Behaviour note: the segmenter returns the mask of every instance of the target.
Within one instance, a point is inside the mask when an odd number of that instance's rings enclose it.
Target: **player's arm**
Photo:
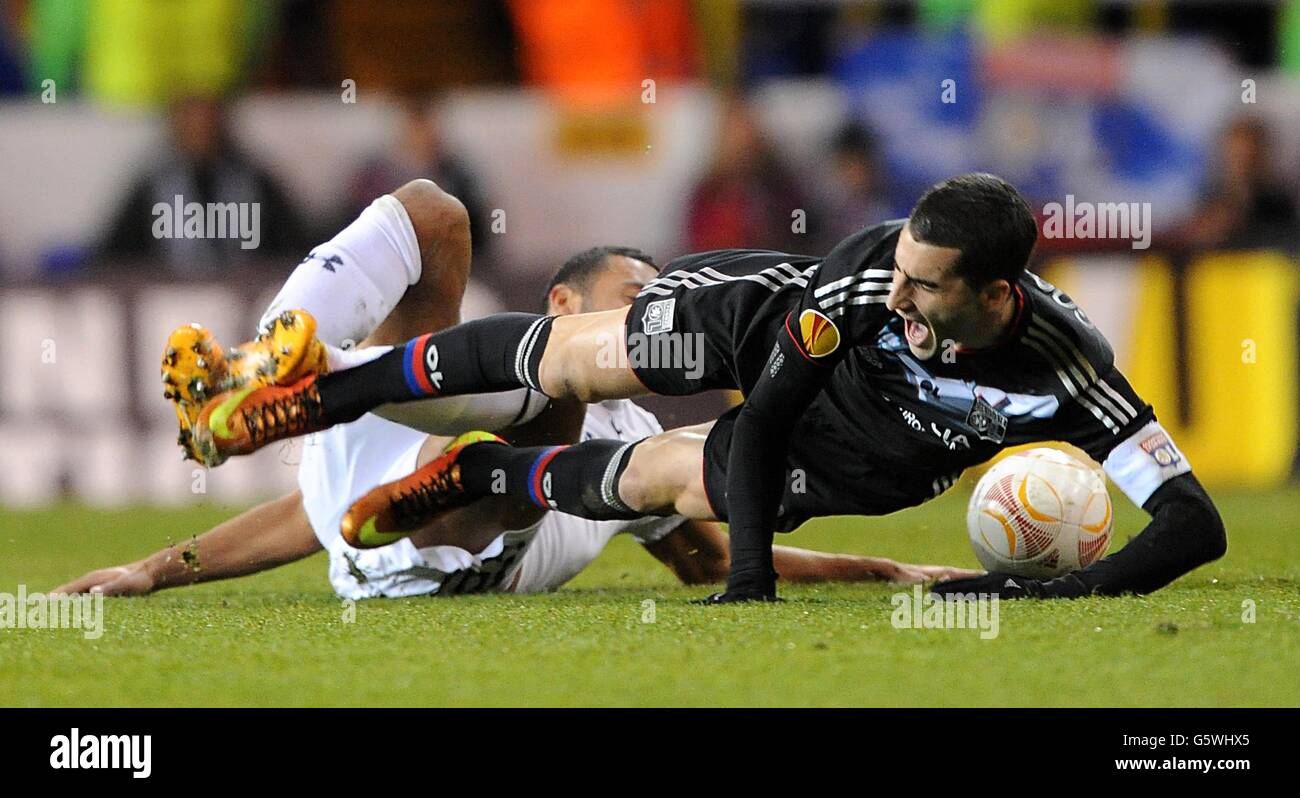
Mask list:
[[[1046,582],[996,574],[978,579],[943,583],[934,587],[935,593],[999,592],[1004,598],[1033,597],[1071,598],[1092,595],[1144,594],[1159,589],[1192,570],[1225,554],[1227,544],[1225,527],[1215,505],[1191,471],[1190,465],[1167,433],[1117,370],[1110,370],[1105,382],[1139,412],[1122,431],[1112,434],[1094,424],[1077,426],[1079,431],[1071,441],[1099,460],[1110,479],[1133,501],[1151,516],[1150,524],[1120,550],[1087,567]]]
[[[893,271],[864,267],[870,258],[878,257],[888,226],[869,228],[842,241],[824,258],[799,305],[786,316],[767,362],[737,415],[728,459],[727,508],[730,536],[730,566],[725,593],[710,597],[713,602],[775,598],[776,573],[773,566],[772,541],[783,485],[790,435],[797,421],[826,383],[834,367],[850,346],[874,333],[888,316],[885,303]]]
[[[1191,471],[1190,464],[1153,416],[1136,418],[1132,428],[1112,437],[1101,450],[1089,439],[1082,440],[1094,458],[1101,460],[1108,477],[1133,501],[1151,515],[1151,522],[1121,550],[1083,569],[1039,585],[1028,585],[1025,593],[1050,597],[1068,597],[1152,592],[1201,565],[1223,556],[1226,550],[1226,531],[1215,505]],[[1126,381],[1114,371],[1110,383],[1136,400]]]
[[[1143,531],[1119,551],[1085,568],[1041,584],[1025,586],[1025,594],[1043,597],[1073,597],[1096,595],[1144,594],[1159,589],[1199,566],[1219,558],[1227,551],[1226,531],[1216,507],[1195,476],[1189,472],[1173,477],[1161,485],[1142,507],[1153,518]]]
[[[784,489],[785,468],[791,429],[824,385],[831,368],[813,360],[789,328],[793,311],[781,330],[762,374],[746,399],[736,420],[728,460],[727,486],[730,562],[725,591],[710,598],[715,603],[751,600],[774,600],[777,594],[772,545],[778,508]]]
[[[102,592],[108,595],[141,595],[165,588],[241,576],[269,569],[301,559],[321,549],[302,506],[301,494],[296,491],[283,497],[257,506],[188,541],[170,546],[134,563],[93,571],[78,579],[55,588],[52,593]]]
[[[975,576],[982,572],[944,566],[918,565],[896,562],[891,559],[822,552],[777,545],[772,548],[775,568],[784,580],[797,583],[880,581],[910,584],[933,580]],[[719,582],[726,578],[729,566],[727,535],[716,522],[688,520],[659,540],[645,544],[646,550],[662,562],[685,584],[692,585]]]

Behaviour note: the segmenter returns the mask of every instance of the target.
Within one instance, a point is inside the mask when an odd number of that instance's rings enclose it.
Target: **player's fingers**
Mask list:
[[[927,581],[928,577],[919,567],[900,563],[896,568],[889,576],[889,580],[891,583],[904,585],[917,584]]]
[[[103,578],[99,572],[93,572],[77,579],[54,588],[50,590],[50,594],[74,594],[86,592],[92,587],[102,582]]]
[[[143,569],[133,567],[124,569],[90,588],[90,592],[102,593],[106,596],[136,596],[145,595],[153,591],[153,586],[149,577]]]
[[[967,569],[941,565],[924,565],[915,567],[925,574],[926,579],[935,580],[957,579],[975,577],[984,575],[985,571]]]
[[[102,583],[94,586],[89,591],[93,593],[103,593],[106,597],[136,595],[136,593],[128,577],[122,576]]]
[[[93,588],[122,575],[127,570],[123,567],[97,569],[73,581],[52,589],[50,594],[65,594],[84,593],[88,592]]]

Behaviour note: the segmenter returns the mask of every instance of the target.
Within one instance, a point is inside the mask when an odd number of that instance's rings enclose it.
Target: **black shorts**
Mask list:
[[[629,365],[648,390],[660,395],[687,395],[714,389],[745,389],[760,375],[788,312],[798,305],[810,268],[818,262],[808,257],[766,251],[722,250],[682,256],[669,263],[661,274],[642,289],[630,308],[626,331]]]
[[[909,473],[871,461],[854,441],[854,436],[831,424],[814,403],[796,425],[789,442],[784,492],[778,514],[777,531],[790,532],[811,518],[832,515],[882,515],[919,504],[936,496],[952,484],[956,477],[936,479],[929,473]],[[719,418],[706,439],[703,472],[706,495],[718,520],[727,520],[727,465],[735,422],[741,408],[737,405]]]
[[[635,299],[630,309],[626,331],[628,364],[645,387],[655,394],[667,396],[691,395],[714,389],[736,389],[738,381],[730,366],[730,352],[726,351],[730,332],[719,325],[716,309],[708,307],[709,296],[700,292],[680,291],[671,296],[642,295]]]

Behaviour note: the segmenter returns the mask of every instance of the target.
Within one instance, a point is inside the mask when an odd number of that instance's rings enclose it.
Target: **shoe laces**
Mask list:
[[[251,441],[256,444],[292,437],[317,430],[323,413],[319,391],[314,381],[303,390],[289,392],[243,412],[243,416]]]
[[[449,467],[436,469],[425,476],[417,483],[405,489],[391,501],[391,509],[395,521],[406,528],[426,522],[435,511],[447,505],[452,497],[458,494],[461,488],[459,465],[453,464]]]

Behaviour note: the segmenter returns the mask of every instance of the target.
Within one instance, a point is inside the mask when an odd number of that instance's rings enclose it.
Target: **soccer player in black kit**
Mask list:
[[[361,367],[218,397],[205,408],[198,427],[219,457],[250,452],[272,441],[346,422],[383,403],[523,387],[589,402],[647,394],[684,395],[715,388],[739,388],[745,401],[711,424],[676,430],[633,444],[592,439],[569,447],[516,448],[482,438],[459,445],[410,476],[359,499],[344,521],[344,535],[360,544],[414,531],[443,509],[494,493],[507,493],[545,507],[599,520],[670,512],[729,521],[731,557],[726,590],[709,601],[771,600],[777,596],[771,549],[774,530],[789,531],[814,515],[879,515],[922,503],[947,489],[962,471],[1017,443],[1055,440],[1073,443],[1101,463],[1110,478],[1153,520],[1118,553],[1047,582],[997,573],[936,584],[936,594],[991,592],[1006,597],[1070,597],[1150,592],[1225,552],[1223,523],[1187,461],[1119,371],[1105,339],[1072,300],[1025,268],[1038,234],[1033,214],[1013,186],[989,174],[951,178],[925,192],[907,219],[878,224],[847,238],[823,258],[755,250],[722,250],[679,257],[640,291],[630,308],[558,318],[517,313],[496,315],[417,338]]]

